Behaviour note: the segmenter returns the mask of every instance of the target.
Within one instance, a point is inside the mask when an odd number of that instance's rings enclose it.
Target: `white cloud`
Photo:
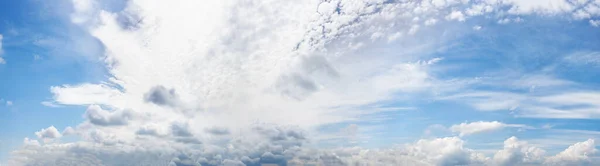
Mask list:
[[[539,148],[533,146],[524,141],[519,141],[516,137],[512,137],[504,141],[504,148],[501,150],[495,153],[492,162],[495,165],[540,165],[543,161],[545,156],[545,151]]]
[[[476,30],[477,31],[482,29],[482,27],[480,26],[473,26],[473,30]]]
[[[506,0],[506,2],[508,2],[513,5],[509,11],[510,13],[519,14],[526,14],[535,12],[539,13],[550,14],[554,14],[564,12],[569,12],[574,7],[568,3],[566,0],[541,0],[533,1],[511,0]]]
[[[445,17],[447,21],[448,20],[466,21],[464,20],[466,20],[464,14],[460,11],[454,11],[452,12]]]
[[[413,145],[407,146],[407,153],[413,155],[417,158],[419,158],[427,163],[430,163],[436,165],[468,165],[479,162],[485,162],[483,161],[472,161],[472,156],[477,155],[470,150],[463,147],[464,141],[457,137],[448,137],[444,138],[439,138],[428,140],[420,140]]]
[[[40,144],[37,140],[33,140],[26,137],[23,142],[24,146],[40,146]]]
[[[568,63],[578,65],[596,65],[600,66],[600,52],[577,52],[564,57],[564,60]]]
[[[483,132],[487,132],[501,129],[507,127],[516,126],[514,125],[510,125],[506,124],[496,121],[487,122],[483,121],[477,121],[479,122],[463,123],[456,125],[451,126],[450,129],[452,132],[459,133],[460,136],[464,136]]]
[[[54,140],[55,139],[62,137],[62,135],[54,126],[50,126],[50,127],[43,129],[37,132],[35,132],[35,134],[38,138],[43,140],[45,142],[49,142]]]
[[[595,147],[595,141],[592,139],[588,139],[587,141],[581,142],[576,143],[558,154],[547,159],[546,164],[553,165],[593,165],[591,159],[596,153],[598,151]]]
[[[133,112],[129,110],[125,109],[126,110],[117,110],[110,112],[101,108],[100,106],[96,105],[90,105],[87,109],[85,113],[85,117],[89,120],[89,122],[95,125],[104,126],[110,126],[127,125],[128,121],[129,121],[134,118]]]
[[[96,0],[70,0],[73,5],[74,13],[71,14],[71,20],[73,23],[80,24],[89,24],[97,13],[98,11],[97,4]]]
[[[0,64],[5,64],[6,62],[2,57],[4,53],[3,46],[2,48],[3,44],[2,46],[3,39],[3,35],[1,33],[0,36]]]
[[[14,104],[12,103],[14,102],[10,101],[7,100],[5,104],[7,105],[5,106],[11,106]]]
[[[50,87],[50,91],[54,94],[54,99],[56,103],[68,105],[78,105],[101,104],[107,104],[111,101],[118,100],[118,97],[122,94],[120,91],[103,84],[80,84],[82,85],[73,86],[67,85]]]
[[[387,110],[362,109],[366,106],[389,101],[402,102],[405,96],[429,93],[436,87],[437,79],[429,71],[441,58],[429,59],[429,55],[448,41],[429,37],[439,32],[432,29],[438,20],[455,20],[463,22],[472,17],[502,9],[489,4],[467,10],[458,8],[468,1],[441,1],[417,3],[400,1],[392,3],[380,1],[367,2],[346,0],[329,2],[305,1],[264,1],[249,3],[234,1],[207,1],[181,0],[173,2],[132,0],[128,2],[124,10],[119,12],[101,11],[101,1],[73,0],[75,12],[71,16],[72,21],[84,27],[105,46],[104,57],[111,78],[107,83],[68,85],[50,87],[54,101],[42,102],[45,106],[70,105],[88,105],[85,115],[86,121],[74,128],[66,128],[63,135],[78,135],[83,141],[68,143],[45,144],[40,147],[25,147],[15,152],[11,160],[16,165],[58,163],[64,162],[76,165],[130,165],[148,163],[160,165],[179,164],[200,164],[204,165],[237,164],[256,165],[261,162],[279,163],[291,161],[329,165],[354,163],[374,165],[445,165],[462,164],[481,165],[488,162],[488,158],[473,150],[464,147],[465,142],[457,137],[426,139],[402,147],[377,150],[354,148],[326,149],[312,149],[305,145],[319,136],[318,127],[345,122],[375,121],[369,117]],[[476,107],[483,110],[512,109],[530,98],[519,94],[488,92],[457,94],[454,98],[485,98]],[[476,122],[458,125],[456,131],[462,135],[494,130],[497,126]],[[58,138],[62,135],[52,127],[38,132],[46,138]],[[358,128],[348,127],[347,135],[356,136]],[[522,152],[521,148],[507,148],[506,153]],[[513,161],[511,156],[504,160],[499,154],[498,161]],[[379,42],[387,36],[388,43]],[[526,5],[518,10],[530,10]],[[138,20],[121,18],[144,18]],[[500,123],[503,128],[510,125]]]
[[[50,107],[57,108],[62,106],[60,105],[59,105],[51,101],[44,101],[39,104],[41,104],[45,106]]]
[[[427,20],[424,22],[424,25],[428,26],[435,25],[437,22],[437,20],[433,18],[431,18]]]

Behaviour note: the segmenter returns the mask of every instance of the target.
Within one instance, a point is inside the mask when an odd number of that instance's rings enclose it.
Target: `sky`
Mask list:
[[[129,0],[35,0],[7,1],[0,1],[0,165],[172,165],[176,166],[219,165],[231,166],[284,165],[530,165],[600,165],[600,158],[595,142],[600,136],[600,0],[315,0],[263,1],[239,0],[207,1],[185,0],[161,1]]]

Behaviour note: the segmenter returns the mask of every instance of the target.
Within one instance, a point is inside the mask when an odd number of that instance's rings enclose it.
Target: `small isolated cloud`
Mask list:
[[[9,107],[13,105],[13,102],[11,101],[6,101],[6,106],[10,106]]]
[[[482,29],[482,26],[475,26],[474,25],[473,30],[476,30],[477,31]]]
[[[4,35],[0,34],[0,64],[4,64],[7,62],[3,59],[2,55],[3,57],[4,52],[2,43],[3,41],[3,36]]]
[[[478,121],[480,122],[464,123],[463,123],[456,125],[451,126],[450,129],[452,132],[457,133],[462,137],[463,136],[479,133],[493,131],[502,129],[506,127],[525,127],[522,125],[516,125],[506,124],[496,121],[487,122],[483,121]]]
[[[50,126],[50,127],[43,129],[37,132],[35,132],[35,135],[40,139],[44,140],[44,142],[48,142],[58,138],[62,137],[62,135],[54,126]]]

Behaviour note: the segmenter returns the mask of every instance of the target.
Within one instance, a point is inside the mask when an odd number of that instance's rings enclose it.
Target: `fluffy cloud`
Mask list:
[[[131,111],[127,110],[119,110],[111,112],[102,109],[100,106],[96,105],[92,105],[87,108],[85,115],[86,119],[88,119],[90,123],[97,125],[103,126],[120,125],[126,125],[130,119],[132,119],[134,115]]]
[[[101,104],[107,104],[111,101],[117,100],[122,93],[118,90],[112,88],[107,85],[101,84],[81,84],[83,85],[72,86],[68,85],[51,87],[50,90],[54,95],[54,99],[57,103],[61,104],[70,105],[78,105]]]
[[[62,135],[54,126],[50,126],[50,127],[43,129],[37,132],[35,132],[35,135],[40,139],[44,140],[44,142],[52,141],[53,140],[62,137]]]
[[[598,151],[595,147],[595,140],[591,139],[583,142],[576,143],[558,154],[549,158],[545,164],[552,165],[593,165],[591,158]]]
[[[13,153],[21,157],[11,159],[10,164],[17,165],[27,164],[52,165],[57,162],[80,163],[89,163],[111,165],[142,163],[167,164],[206,165],[259,165],[263,164],[304,165],[310,164],[341,165],[537,165],[541,164],[548,165],[570,165],[593,164],[589,157],[596,152],[593,140],[577,143],[555,156],[545,156],[545,151],[529,144],[514,137],[507,139],[504,143],[504,148],[496,152],[492,158],[487,157],[481,153],[464,147],[464,141],[457,137],[448,137],[444,138],[423,139],[413,143],[386,149],[364,149],[356,147],[351,148],[317,149],[299,146],[283,146],[277,143],[259,144],[249,144],[242,140],[232,140],[227,147],[219,147],[207,145],[198,145],[198,151],[185,151],[179,146],[159,146],[145,147],[119,146],[120,150],[114,152],[114,147],[100,146],[84,142],[76,143],[39,145],[27,146]]]
[[[516,137],[512,137],[504,141],[504,148],[494,154],[492,161],[495,165],[538,165],[542,163],[544,158],[543,158],[546,152],[539,148],[530,145],[524,141],[519,141]]]
[[[159,86],[152,87],[149,92],[144,95],[144,100],[151,103],[164,106],[177,106],[179,103],[178,97],[174,89],[167,90],[165,87],[159,85]]]
[[[128,2],[123,11],[104,11],[100,1],[86,0],[73,0],[75,12],[70,16],[73,22],[83,27],[105,47],[103,58],[111,78],[104,83],[54,86],[49,89],[54,94],[52,104],[89,106],[85,114],[86,121],[74,128],[66,129],[64,134],[74,134],[81,137],[81,141],[24,147],[14,152],[11,161],[13,165],[130,165],[150,163],[160,165],[258,165],[262,164],[387,165],[482,165],[491,163],[510,164],[542,162],[541,151],[513,138],[505,141],[505,147],[491,159],[476,151],[465,147],[465,141],[458,137],[424,139],[400,147],[377,150],[357,148],[316,149],[320,127],[348,122],[375,122],[375,116],[385,111],[363,108],[380,103],[405,101],[406,96],[438,94],[442,81],[430,71],[442,59],[430,57],[437,49],[449,43],[448,39],[439,39],[448,32],[435,31],[435,26],[461,24],[472,18],[488,18],[480,15],[489,14],[495,20],[507,12],[518,15],[535,11],[564,11],[549,6],[515,1],[510,11],[495,1],[483,1],[479,3],[444,0],[412,2],[404,1],[378,1],[336,0],[323,2],[311,1],[208,1],[180,0],[171,2],[134,0]],[[495,96],[485,101],[503,101],[476,105],[480,109],[493,110],[509,108],[519,104],[528,97],[485,93],[455,95],[459,98]],[[462,136],[510,126],[499,122],[475,122],[453,126],[453,130]],[[52,127],[39,132],[55,132],[40,136],[60,138],[60,133]],[[358,131],[349,127],[350,133]]]

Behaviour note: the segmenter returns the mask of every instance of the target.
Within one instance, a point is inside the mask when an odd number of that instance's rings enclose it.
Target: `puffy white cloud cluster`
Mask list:
[[[122,11],[110,12],[102,9],[101,1],[85,0],[73,0],[75,12],[70,16],[73,22],[85,28],[105,46],[104,60],[112,77],[106,82],[95,84],[66,85],[51,87],[55,105],[83,105],[88,107],[83,124],[65,129],[63,134],[78,136],[82,141],[66,143],[44,141],[43,146],[35,140],[24,139],[26,146],[12,153],[10,165],[258,165],[262,164],[299,165],[315,164],[330,165],[481,165],[535,163],[571,161],[576,162],[588,161],[595,150],[589,143],[579,143],[553,158],[547,159],[539,149],[512,138],[505,141],[505,147],[491,158],[465,147],[465,141],[458,137],[424,139],[401,147],[385,149],[344,148],[334,149],[318,148],[319,127],[336,123],[374,121],[377,114],[386,110],[364,109],[367,105],[390,101],[403,101],[403,95],[438,93],[440,81],[430,74],[430,68],[443,59],[429,57],[430,53],[453,38],[439,38],[447,32],[436,31],[433,27],[443,25],[451,27],[477,17],[497,19],[518,19],[518,14],[564,10],[532,2],[444,0],[424,1],[372,1],[350,0],[310,1],[200,1],[192,0],[162,1],[130,0]],[[496,122],[476,122],[450,127],[462,136],[512,126]],[[56,139],[62,136],[56,128],[50,127],[35,134],[41,139]],[[588,2],[579,6],[592,5],[598,2]],[[504,12],[516,14],[505,18]]]

